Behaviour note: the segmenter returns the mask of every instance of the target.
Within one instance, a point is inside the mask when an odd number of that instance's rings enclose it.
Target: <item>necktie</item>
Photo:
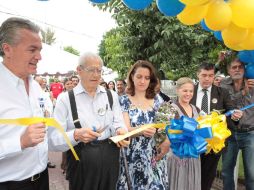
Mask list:
[[[202,100],[201,106],[201,110],[202,110],[206,113],[208,113],[208,100],[207,89],[202,89],[202,90],[204,93]]]

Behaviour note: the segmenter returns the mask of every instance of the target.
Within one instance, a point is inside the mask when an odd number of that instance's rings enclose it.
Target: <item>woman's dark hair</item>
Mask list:
[[[66,83],[70,81],[71,82],[72,82],[71,78],[65,78],[63,82],[64,87],[64,91],[68,90],[65,88]]]
[[[113,89],[115,91],[116,90],[115,87],[116,86],[114,81],[109,81],[107,85],[108,85],[108,89],[111,82],[114,86]]]
[[[137,69],[140,68],[147,68],[150,72],[150,82],[148,88],[147,88],[145,97],[149,99],[150,99],[154,98],[156,94],[155,89],[158,83],[158,79],[157,78],[155,69],[153,65],[148,61],[142,60],[138,60],[131,68],[129,71],[127,78],[127,86],[126,93],[132,95],[130,96],[134,96],[135,94],[135,88],[134,84],[133,79],[132,79],[135,74]]]
[[[104,81],[99,84],[102,86],[106,85],[104,86],[106,87],[104,88],[109,89],[108,86],[108,84]]]

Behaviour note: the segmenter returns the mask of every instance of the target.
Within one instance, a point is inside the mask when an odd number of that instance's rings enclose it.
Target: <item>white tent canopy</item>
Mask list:
[[[42,60],[38,62],[37,74],[42,74],[46,73],[50,74],[54,74],[58,72],[62,74],[67,73],[70,71],[75,71],[78,63],[78,59],[79,57],[75,55],[65,51],[49,45],[45,44],[43,44],[43,48],[41,52],[42,58]]]
[[[41,52],[42,58],[39,62],[37,66],[37,74],[46,74],[44,73],[53,74],[59,73],[61,74],[65,74],[71,71],[76,71],[76,66],[77,68],[79,56],[70,53],[55,47],[45,44],[43,44],[43,48]],[[105,67],[103,67],[103,73],[102,78],[107,82],[113,80],[118,77],[118,73],[109,68]],[[0,56],[0,61],[2,61],[2,59]]]

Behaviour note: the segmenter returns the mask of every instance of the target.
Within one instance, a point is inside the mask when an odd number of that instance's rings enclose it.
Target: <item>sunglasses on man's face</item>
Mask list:
[[[230,68],[233,70],[239,69],[239,70],[244,68],[243,65],[235,65]]]

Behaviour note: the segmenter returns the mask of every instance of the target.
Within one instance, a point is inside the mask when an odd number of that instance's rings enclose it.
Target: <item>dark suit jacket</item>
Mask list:
[[[224,109],[224,112],[221,113],[225,113],[225,112],[236,108],[233,103],[230,96],[228,91],[226,89],[212,85],[211,93],[210,106],[210,111],[214,110],[213,109],[217,110],[221,110]],[[227,124],[229,129],[235,129],[239,123],[237,120],[236,122],[232,120],[230,116],[228,117],[227,118]],[[192,99],[191,102],[194,105],[196,105],[197,93],[198,83],[194,88],[194,94]],[[212,101],[214,98],[217,99],[217,103],[213,103],[213,101]]]
[[[211,92],[210,107],[210,111],[214,110],[223,110],[224,108],[224,112],[223,113],[230,110],[234,109],[233,103],[230,97],[229,93],[226,89],[212,85]],[[196,105],[197,95],[198,84],[196,85],[195,85],[193,98],[192,99],[190,103],[194,105]],[[215,101],[216,99],[217,101],[217,102]]]

